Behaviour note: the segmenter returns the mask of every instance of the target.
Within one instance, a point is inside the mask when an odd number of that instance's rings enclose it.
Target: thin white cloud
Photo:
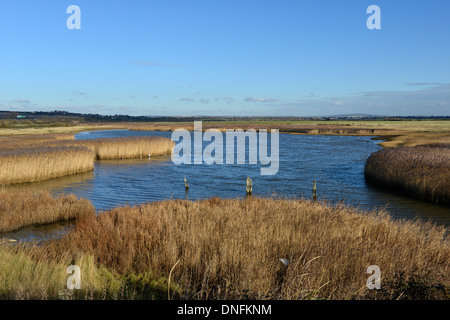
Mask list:
[[[257,102],[264,103],[271,102],[275,102],[278,100],[271,98],[256,98],[252,96],[247,98],[243,101],[248,102]]]
[[[10,103],[17,104],[29,104],[31,101],[27,99],[22,99],[18,98],[20,99],[14,99],[9,101]]]
[[[214,98],[214,101],[218,102],[222,101],[228,104],[230,104],[234,102],[234,99],[231,97],[225,97],[221,98]]]
[[[415,83],[408,83],[405,85],[412,86],[433,86],[440,85],[443,83],[435,82],[419,82]]]
[[[180,98],[180,102],[181,101],[188,103],[195,102],[195,99],[189,98]]]

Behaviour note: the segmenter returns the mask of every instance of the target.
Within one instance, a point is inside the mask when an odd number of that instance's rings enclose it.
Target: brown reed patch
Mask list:
[[[40,181],[63,176],[93,170],[95,154],[90,150],[84,147],[64,147],[44,147],[22,148],[0,150],[0,183],[5,185],[17,183],[34,182]]]
[[[95,209],[88,199],[79,199],[74,195],[70,195],[58,197],[53,197],[50,193],[42,191],[37,192],[25,191],[10,191],[0,190],[0,232],[10,232],[26,226],[47,224],[59,221],[65,221],[95,214]]]
[[[120,159],[139,158],[151,156],[159,156],[171,153],[175,144],[171,139],[162,137],[136,137],[101,139],[85,140],[73,140],[73,135],[65,134],[55,134],[51,135],[41,135],[0,137],[1,144],[0,149],[0,184],[6,185],[16,183],[35,182],[49,179],[93,170],[95,159]]]
[[[367,180],[390,191],[405,194],[418,199],[428,201],[439,204],[450,204],[450,144],[432,144],[412,147],[398,147],[381,150],[371,155],[366,162],[365,173]]]
[[[62,238],[48,243],[35,254],[52,260],[63,254],[87,254],[93,256],[97,264],[126,276],[134,274],[151,274],[156,277],[171,275],[172,283],[179,288],[176,298],[187,299],[362,299],[431,298],[449,298],[444,294],[449,287],[449,242],[445,235],[446,229],[428,223],[393,221],[386,213],[381,211],[362,214],[355,209],[343,206],[334,206],[306,201],[249,198],[245,200],[226,200],[215,198],[208,200],[191,202],[181,200],[165,201],[133,207],[118,208],[79,220],[75,229]],[[366,271],[369,265],[379,265],[382,273],[382,291],[369,291],[366,286],[368,275]],[[426,289],[418,296],[408,289],[411,281]],[[280,262],[281,258],[290,260],[288,267]],[[404,278],[399,286],[397,279],[400,273]]]
[[[101,160],[112,159],[128,159],[144,157],[148,157],[149,153],[152,156],[159,156],[171,154],[175,144],[170,138],[160,137],[123,137],[119,138],[109,138],[86,140],[77,140],[76,144],[90,148],[96,153],[97,159]]]
[[[170,138],[160,137],[143,137],[134,136],[130,137],[108,138],[78,140],[66,140],[46,142],[44,146],[81,146],[92,150],[95,154],[97,160],[127,159],[140,158],[147,158],[149,154],[152,156],[170,155],[175,144]]]

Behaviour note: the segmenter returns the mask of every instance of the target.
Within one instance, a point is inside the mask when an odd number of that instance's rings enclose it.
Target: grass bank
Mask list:
[[[344,206],[333,206],[308,201],[267,199],[226,200],[216,198],[208,200],[191,202],[180,200],[165,201],[133,207],[123,207],[78,220],[76,228],[62,238],[28,250],[23,258],[32,266],[18,270],[15,282],[4,290],[3,297],[13,297],[15,288],[20,287],[31,271],[46,273],[46,268],[32,267],[37,263],[54,265],[62,257],[75,262],[79,257],[92,257],[92,268],[107,270],[115,279],[119,278],[126,292],[133,292],[133,298],[142,299],[156,298],[198,299],[448,299],[450,243],[445,234],[447,229],[420,222],[394,221],[383,211],[366,213]],[[368,290],[366,284],[369,275],[365,272],[370,265],[379,265],[382,275],[381,290]],[[64,279],[52,277],[48,286],[55,288],[65,284]],[[51,292],[42,291],[41,297],[54,297]],[[290,262],[287,267],[279,261],[282,257]],[[100,289],[96,289],[92,296],[102,296]]]
[[[65,140],[74,140],[75,138],[73,134],[67,133],[58,133],[56,134],[29,134],[9,136],[0,136],[0,149],[15,149],[21,147],[31,147],[45,143],[58,141]]]
[[[95,262],[92,256],[83,255],[79,255],[74,259],[72,257],[63,256],[54,261],[50,262],[44,258],[32,258],[33,254],[38,250],[37,247],[22,247],[12,246],[5,242],[0,241],[0,300],[44,300],[48,299],[52,300],[60,298],[62,294],[67,296],[67,291],[66,284],[68,276],[67,271],[68,266],[75,264],[83,270],[83,275],[82,280],[83,286],[82,290],[78,290],[72,298],[85,299],[89,300],[94,299],[121,299],[125,297],[132,297],[132,293],[124,292],[124,283],[119,276],[111,272],[104,267],[98,267]]]
[[[0,128],[0,136],[20,136],[25,135],[48,134],[56,134],[75,133],[83,131],[106,130],[111,129],[111,127],[105,125],[85,124],[87,125],[67,126],[41,127],[12,128]]]
[[[39,225],[57,222],[58,221],[65,221],[83,217],[89,215],[95,214],[95,209],[89,200],[77,198],[75,195],[69,195],[57,197],[51,196],[48,192],[14,191],[10,191],[0,190],[0,232],[10,232],[25,227],[33,225]]]
[[[365,170],[366,179],[370,182],[387,190],[407,195],[418,199],[440,204],[450,205],[450,144],[431,144],[422,146],[408,147],[398,147],[381,150],[371,155],[367,160]]]

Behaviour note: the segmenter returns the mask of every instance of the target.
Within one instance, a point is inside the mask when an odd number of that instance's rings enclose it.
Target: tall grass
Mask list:
[[[418,199],[429,201],[440,204],[450,204],[450,144],[432,144],[412,147],[398,147],[381,150],[371,155],[367,160],[365,170],[365,175],[368,181],[392,191],[409,195]]]
[[[423,299],[448,298],[450,246],[443,227],[437,227],[427,223],[393,221],[384,211],[361,214],[355,209],[343,206],[331,206],[317,202],[267,199],[225,200],[215,198],[202,201],[166,201],[134,207],[123,207],[79,220],[75,229],[61,239],[50,242],[40,249],[38,256],[44,256],[51,261],[62,255],[83,253],[94,257],[96,264],[124,276],[150,274],[154,277],[167,277],[172,270],[172,282],[176,289],[173,298],[190,299],[372,299]],[[366,269],[371,265],[379,265],[382,273],[382,290],[368,290]],[[281,258],[290,260],[288,268],[280,262]]]
[[[21,148],[5,150],[0,150],[0,183],[5,185],[14,183],[35,182],[77,173],[93,170],[95,154],[90,150],[84,147],[34,147],[32,148]]]
[[[67,140],[46,142],[45,146],[82,146],[88,148],[94,152],[97,160],[128,159],[139,158],[143,157],[147,158],[149,154],[152,156],[170,155],[175,145],[175,144],[170,138],[160,137],[141,137],[134,136],[130,137],[108,138],[77,140]]]
[[[175,144],[171,139],[162,137],[134,137],[86,140],[64,140],[74,135],[55,134],[51,135],[28,136],[21,139],[16,136],[0,139],[3,144],[0,147],[0,184],[6,185],[16,183],[35,182],[49,179],[93,170],[95,159],[123,159],[144,157],[165,155],[171,153]]]
[[[30,252],[38,250],[37,247],[16,247],[0,241],[0,299],[27,300],[58,299],[61,291],[67,291],[66,284],[68,276],[67,269],[69,266],[74,264],[78,266],[83,270],[82,281],[82,290],[76,290],[76,294],[71,298],[86,299],[110,299],[133,298],[132,293],[124,292],[124,283],[120,276],[108,270],[104,267],[98,267],[95,262],[92,256],[84,255],[79,255],[75,258],[62,256],[51,262],[42,259],[32,258]]]
[[[144,157],[148,157],[149,153],[152,156],[158,156],[171,154],[175,144],[170,138],[160,137],[123,137],[119,138],[109,138],[86,140],[77,140],[76,144],[88,147],[96,153],[97,159],[101,160],[106,159],[127,159]]]
[[[60,221],[64,221],[91,215],[95,213],[95,208],[88,199],[79,199],[74,195],[61,196],[57,198],[52,196],[47,192],[42,191],[38,192],[24,191],[10,191],[0,190],[0,232],[10,232],[26,226],[46,224]]]

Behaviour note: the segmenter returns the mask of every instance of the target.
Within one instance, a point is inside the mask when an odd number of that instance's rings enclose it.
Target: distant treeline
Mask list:
[[[0,119],[31,120],[53,119],[59,121],[84,122],[191,122],[195,120],[210,121],[293,121],[312,120],[321,121],[344,120],[350,120],[354,121],[361,120],[378,120],[393,121],[416,120],[449,120],[450,116],[380,116],[361,114],[342,115],[334,116],[312,117],[248,117],[226,116],[222,117],[202,116],[188,116],[184,117],[180,116],[144,116],[116,115],[87,114],[81,113],[74,113],[66,111],[36,111],[32,112],[10,111],[0,111]]]

